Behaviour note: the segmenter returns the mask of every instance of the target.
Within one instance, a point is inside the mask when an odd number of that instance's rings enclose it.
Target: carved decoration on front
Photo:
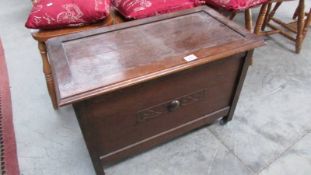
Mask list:
[[[184,96],[166,102],[140,111],[137,114],[137,122],[143,122],[148,121],[155,118],[159,117],[165,114],[166,113],[174,112],[174,111],[178,110],[184,106],[190,105],[195,103],[205,98],[206,94],[206,89],[204,89],[194,93]]]

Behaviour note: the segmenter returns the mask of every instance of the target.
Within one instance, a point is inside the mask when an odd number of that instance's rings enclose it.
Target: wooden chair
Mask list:
[[[257,19],[256,24],[254,30],[253,27],[252,12],[252,8],[255,8],[261,5],[259,4],[250,8],[245,9],[244,12],[245,28],[249,31],[259,35],[261,31],[262,30],[260,30],[264,22],[265,18],[266,11],[267,9],[265,8],[269,5],[268,4],[267,2],[263,3],[262,2],[261,12]],[[229,15],[224,14],[231,20],[233,20],[235,16],[236,16],[238,12],[242,12],[238,10],[234,10],[236,11],[226,11],[229,12]],[[251,66],[253,63],[253,59],[251,59]]]
[[[123,22],[123,19],[114,11],[112,11],[109,17],[107,17],[104,21],[89,25],[80,27],[65,28],[61,29],[49,30],[36,30],[32,31],[32,36],[38,43],[38,47],[42,58],[43,66],[43,70],[45,77],[48,90],[54,109],[58,109],[56,95],[56,93],[54,85],[54,79],[52,74],[47,51],[45,43],[48,39],[59,36],[75,33],[90,30]]]
[[[311,8],[307,14],[305,11],[305,1],[303,0],[299,0],[299,3],[293,16],[294,21],[287,23],[286,23],[275,17],[276,12],[283,2],[288,1],[293,1],[291,0],[272,0],[267,4],[265,5],[264,10],[259,14],[265,16],[265,19],[263,24],[261,27],[261,32],[257,32],[265,35],[269,35],[278,33],[295,42],[296,49],[295,47],[295,49],[296,53],[300,53],[302,46],[304,40],[307,34],[309,26],[310,26],[311,22]],[[268,26],[273,30],[267,31],[265,31],[266,26]],[[272,8],[273,3],[275,3],[274,7]]]
[[[257,7],[263,4],[266,4],[267,1],[262,0],[264,1],[258,3],[255,5],[245,9],[245,7],[242,8],[244,9],[237,9],[231,10],[233,9],[227,9],[221,6],[223,5],[220,5],[224,2],[220,1],[219,1],[220,3],[218,5],[217,0],[210,0],[208,1],[212,1],[211,6],[215,8],[226,16],[232,21],[237,14],[238,13],[243,12],[244,14],[245,24],[245,28],[250,31],[253,32],[254,30],[252,29],[254,29],[252,17],[252,9]],[[261,24],[262,25],[264,21],[264,16],[259,16],[257,19],[256,25],[255,24],[255,29],[258,28],[257,25]],[[253,1],[251,0],[244,0],[247,1]],[[256,2],[258,1],[254,1],[252,2]],[[230,2],[229,0],[228,2]]]
[[[244,10],[243,14],[244,12],[245,27],[246,29],[252,32],[253,28],[252,12],[251,8],[245,10]],[[223,14],[227,16],[229,16],[227,17],[231,20],[233,20],[237,14],[238,13],[243,11],[231,11],[230,10],[229,15]]]

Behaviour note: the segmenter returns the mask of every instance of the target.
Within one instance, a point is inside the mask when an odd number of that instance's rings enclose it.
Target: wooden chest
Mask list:
[[[197,128],[221,118],[224,123],[232,119],[234,111],[251,58],[254,48],[263,45],[263,40],[224,18],[216,12],[206,7],[201,7],[194,9],[131,22],[95,30],[52,39],[47,42],[49,57],[54,74],[59,106],[73,104],[83,134],[95,168],[98,174],[104,174],[103,165],[114,163]]]

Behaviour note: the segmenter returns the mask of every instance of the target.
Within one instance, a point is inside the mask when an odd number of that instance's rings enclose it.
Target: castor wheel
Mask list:
[[[220,125],[226,125],[228,122],[229,121],[225,118],[222,118],[219,122]]]

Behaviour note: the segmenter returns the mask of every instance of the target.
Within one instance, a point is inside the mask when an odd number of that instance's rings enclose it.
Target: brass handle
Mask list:
[[[173,111],[174,111],[180,107],[181,106],[181,102],[178,100],[173,100],[173,101],[169,103],[167,107],[168,111],[172,112]]]

